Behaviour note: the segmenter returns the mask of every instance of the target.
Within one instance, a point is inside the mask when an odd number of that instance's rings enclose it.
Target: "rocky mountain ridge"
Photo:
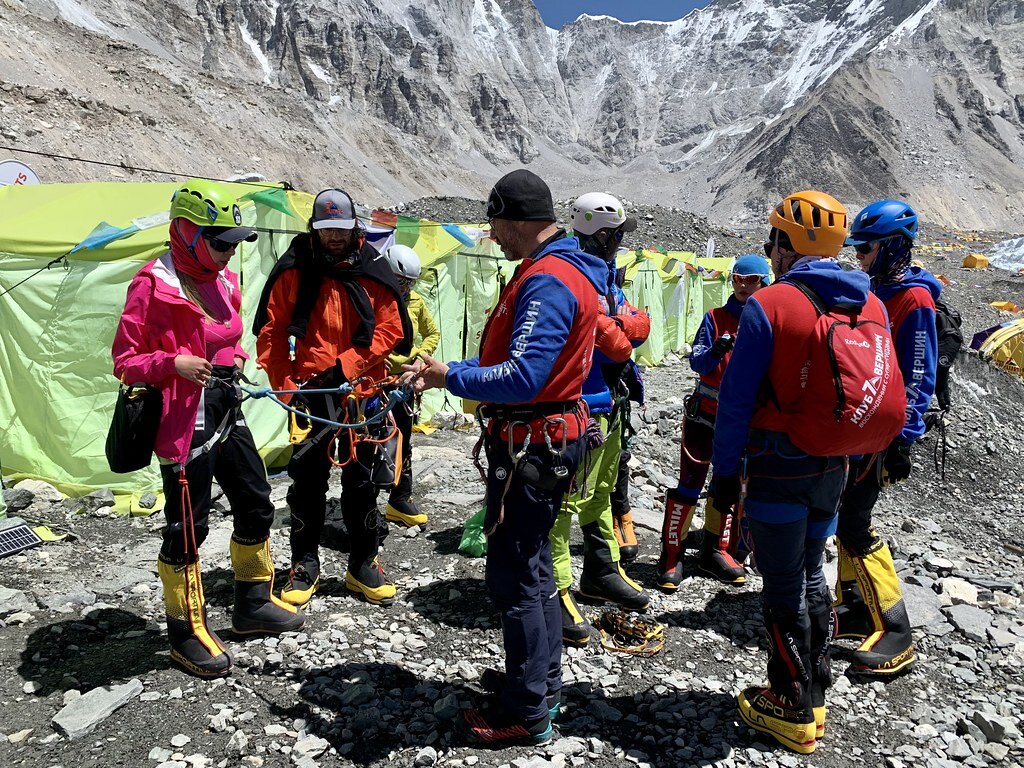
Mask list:
[[[97,157],[122,150],[125,164],[225,173],[246,168],[310,188],[343,182],[375,204],[431,193],[480,195],[502,171],[525,163],[543,173],[563,196],[591,185],[647,202],[667,202],[729,221],[758,220],[778,195],[801,186],[823,186],[855,206],[881,195],[902,195],[942,223],[979,228],[1009,228],[1024,197],[1024,55],[1024,6],[1011,0],[721,0],[676,22],[622,23],[608,17],[583,16],[557,31],[546,28],[530,0],[341,0],[328,8],[307,0],[211,0],[126,3],[122,0],[0,0],[0,32],[16,42],[0,55],[0,76],[5,92],[0,134],[17,146]],[[59,178],[96,178],[96,171],[60,166]],[[25,88],[41,89],[50,103],[17,98]],[[80,114],[82,99],[97,109],[69,120],[66,101]]]

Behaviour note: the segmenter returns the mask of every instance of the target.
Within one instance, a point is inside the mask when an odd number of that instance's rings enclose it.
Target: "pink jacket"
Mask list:
[[[159,388],[163,395],[161,420],[156,437],[155,452],[158,457],[176,462],[184,462],[187,458],[199,407],[202,400],[202,387],[177,375],[173,360],[180,354],[207,356],[202,311],[185,296],[168,252],[141,269],[132,280],[127,293],[126,303],[112,347],[114,375],[127,384],[145,383]],[[241,303],[237,276],[226,268],[218,279],[235,313],[239,311]],[[239,344],[234,352],[237,356],[249,359]]]

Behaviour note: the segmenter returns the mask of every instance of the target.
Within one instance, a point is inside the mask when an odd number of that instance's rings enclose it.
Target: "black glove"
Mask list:
[[[735,343],[735,337],[728,334],[724,334],[714,341],[710,349],[712,355],[720,359],[724,357],[733,347]]]
[[[893,483],[905,480],[910,476],[912,468],[911,454],[913,445],[896,438],[890,445],[883,456],[883,468],[888,477],[889,482]]]
[[[732,509],[739,501],[741,489],[740,479],[738,475],[727,476],[713,475],[709,490],[709,497],[715,508],[722,512]]]

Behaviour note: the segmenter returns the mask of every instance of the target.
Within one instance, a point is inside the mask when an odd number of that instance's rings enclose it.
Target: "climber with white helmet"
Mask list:
[[[440,332],[422,296],[411,289],[422,273],[420,260],[415,251],[406,245],[395,244],[383,251],[382,258],[386,260],[399,285],[413,328],[414,338],[412,351],[407,355],[394,353],[389,357],[391,375],[402,375],[402,366],[418,359],[421,353],[433,354],[440,339]],[[413,403],[403,403],[392,412],[401,434],[401,472],[399,482],[391,491],[385,513],[386,520],[408,527],[426,525],[428,521],[426,513],[419,509],[412,496],[411,437],[414,420]]]

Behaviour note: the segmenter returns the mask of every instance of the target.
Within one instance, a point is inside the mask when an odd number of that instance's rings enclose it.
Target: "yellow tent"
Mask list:
[[[998,327],[981,345],[979,349],[981,356],[1004,370],[1017,375],[1024,375],[1024,317],[1007,323]]]
[[[1014,303],[1009,301],[993,301],[990,305],[999,310],[1016,313],[1020,311],[1020,307]]]
[[[967,268],[987,268],[989,265],[989,259],[982,254],[972,253],[965,258],[962,265]]]

